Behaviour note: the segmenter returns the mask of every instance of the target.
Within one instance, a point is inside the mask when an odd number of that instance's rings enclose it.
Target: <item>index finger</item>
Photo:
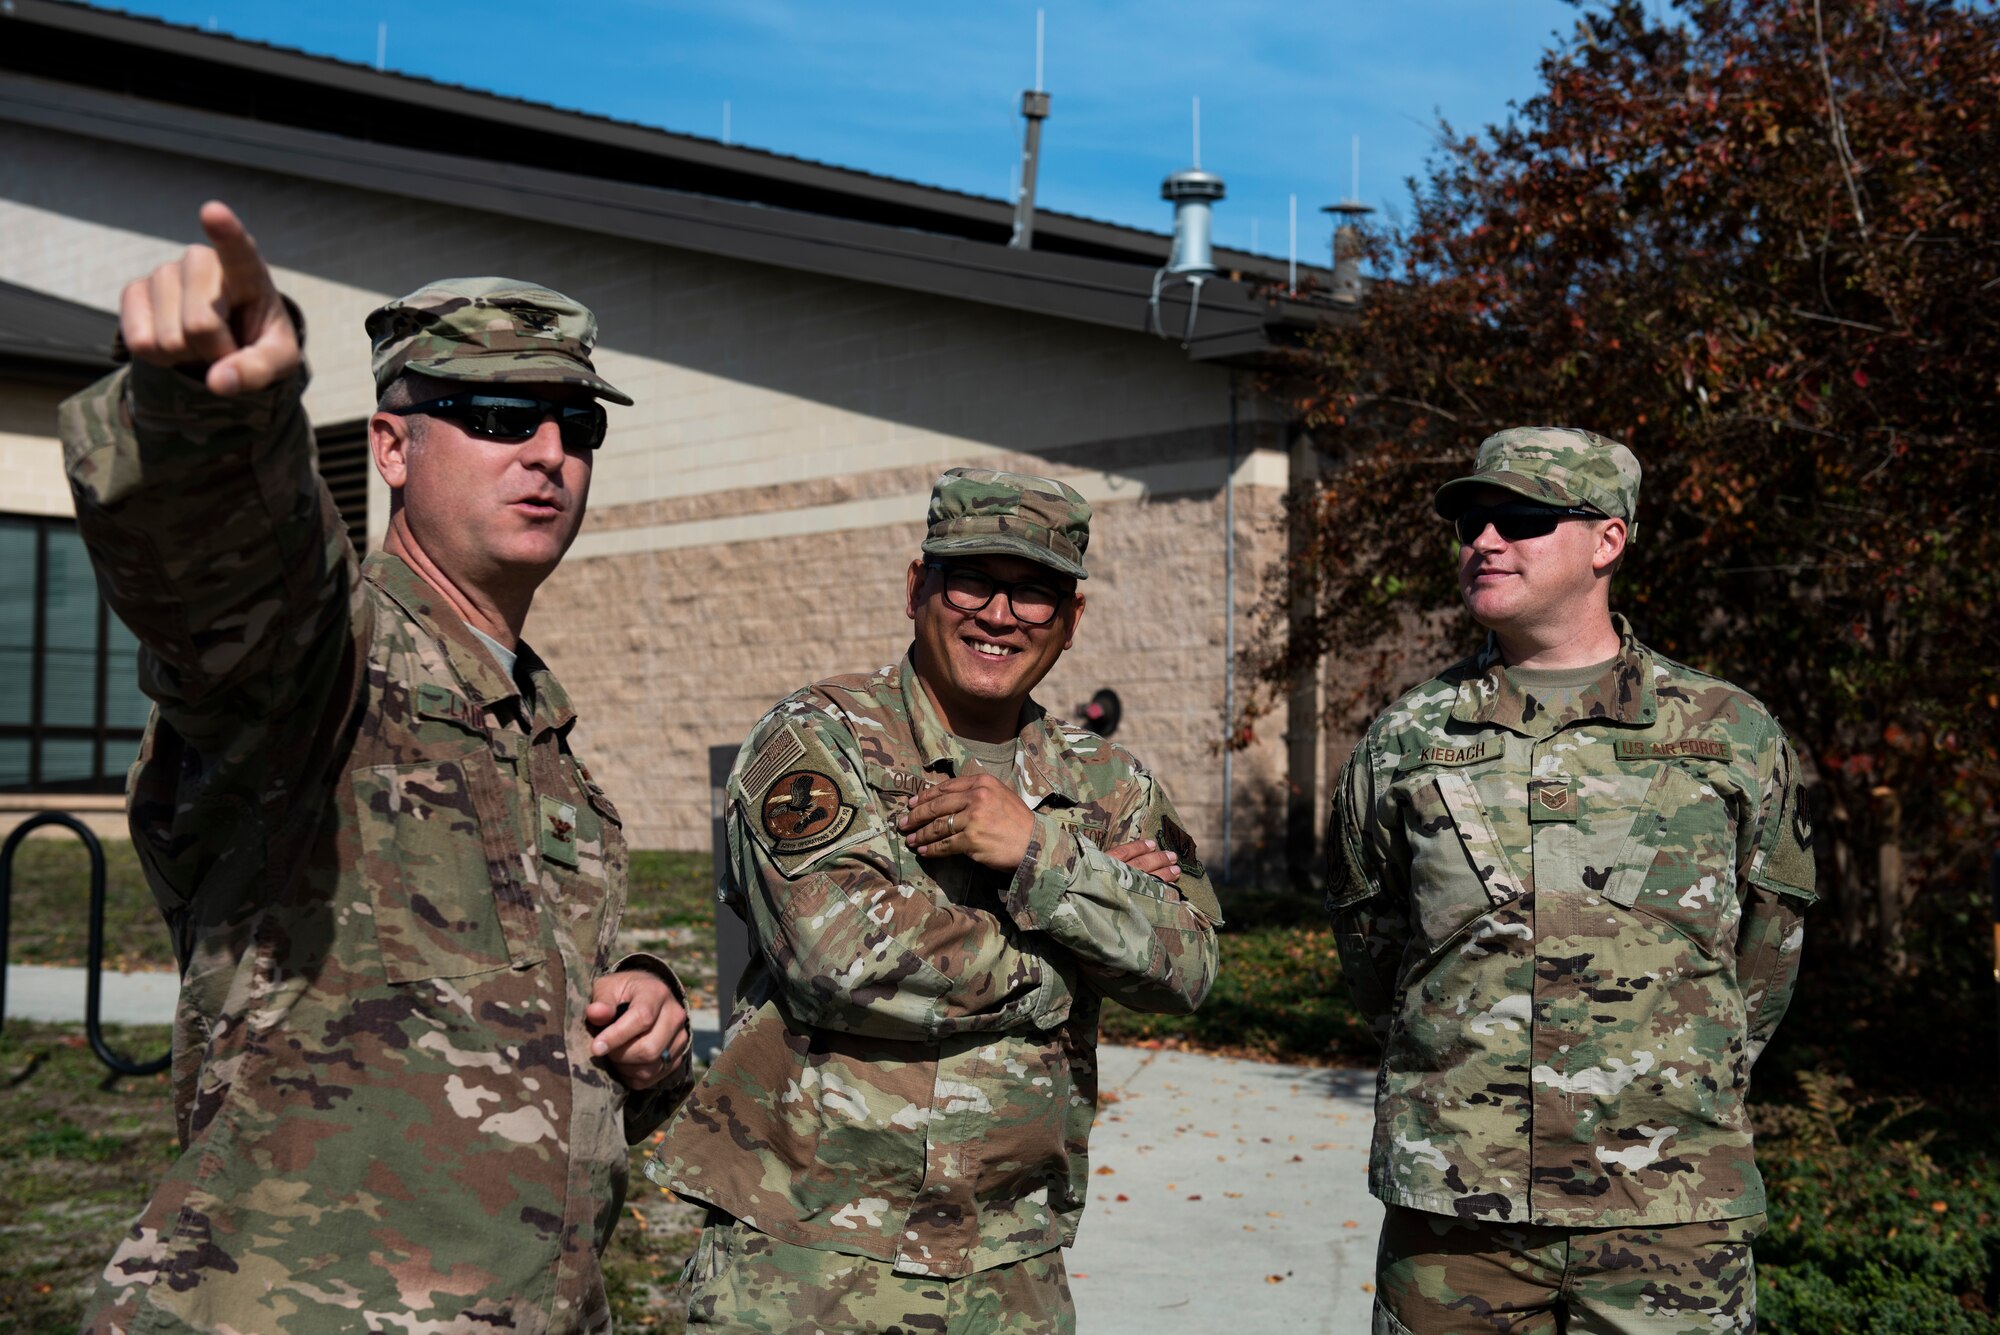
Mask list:
[[[244,304],[271,286],[269,271],[247,229],[229,206],[217,199],[203,204],[200,213],[201,225],[222,264],[226,294],[232,306]]]

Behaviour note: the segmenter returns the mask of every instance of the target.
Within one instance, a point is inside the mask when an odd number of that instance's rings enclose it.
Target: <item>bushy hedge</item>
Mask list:
[[[1859,1096],[1850,1077],[1801,1072],[1797,1100],[1763,1106],[1758,1151],[1768,1188],[1770,1229],[1757,1244],[1761,1329],[1827,1335],[1972,1335],[2000,1330],[1995,1291],[2000,1282],[2000,1163],[1918,1099]]]

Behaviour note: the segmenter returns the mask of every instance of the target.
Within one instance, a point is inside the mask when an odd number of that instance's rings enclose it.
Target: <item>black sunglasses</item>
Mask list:
[[[997,594],[1006,594],[1014,619],[1031,628],[1045,626],[1053,621],[1070,592],[1036,580],[1008,581],[995,578],[973,567],[951,564],[937,560],[926,560],[925,567],[941,574],[946,602],[959,611],[972,612],[983,610]]]
[[[1548,536],[1564,518],[1605,519],[1605,515],[1590,508],[1545,506],[1528,503],[1511,503],[1492,506],[1470,506],[1452,520],[1454,531],[1461,545],[1471,545],[1490,524],[1504,541],[1512,542]]]
[[[602,403],[594,399],[586,403],[558,402],[535,397],[471,394],[445,397],[410,406],[383,410],[397,416],[423,415],[447,418],[478,438],[517,444],[532,438],[544,420],[555,418],[564,449],[574,451],[599,449],[607,434],[608,420]]]

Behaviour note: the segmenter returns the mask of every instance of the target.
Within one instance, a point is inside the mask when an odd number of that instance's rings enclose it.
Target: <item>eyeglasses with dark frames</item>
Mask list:
[[[945,601],[956,610],[969,613],[981,611],[998,595],[1005,594],[1015,619],[1026,626],[1039,627],[1050,624],[1073,592],[1035,580],[1013,581],[1001,580],[974,567],[927,559],[924,567],[941,575]]]

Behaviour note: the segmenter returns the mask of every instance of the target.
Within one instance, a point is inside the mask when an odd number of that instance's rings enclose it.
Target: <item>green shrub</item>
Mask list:
[[[1759,1161],[1766,1179],[1770,1228],[1757,1245],[1760,1328],[1803,1335],[1980,1335],[2000,1330],[1993,1313],[2000,1249],[2000,1162],[1951,1132],[1950,1119],[1914,1096],[1891,1098],[1858,1096],[1849,1077],[1804,1071],[1798,1073],[1799,1100],[1760,1107]]]

